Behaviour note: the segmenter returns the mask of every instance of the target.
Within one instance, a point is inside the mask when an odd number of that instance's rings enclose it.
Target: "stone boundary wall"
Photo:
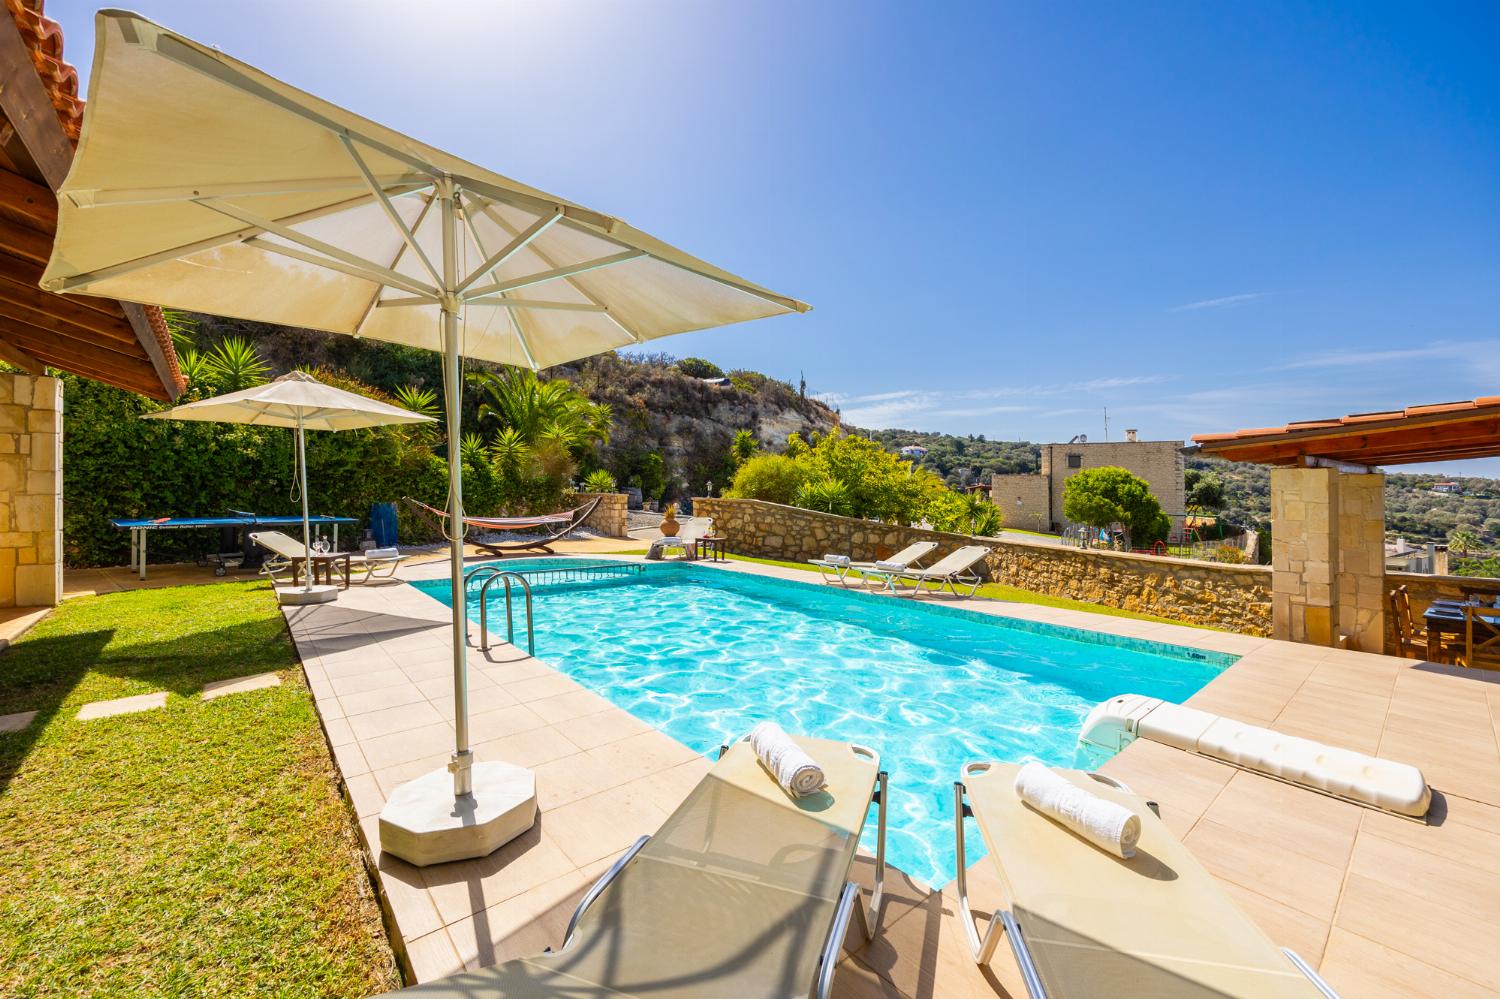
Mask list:
[[[614,538],[624,538],[628,536],[627,495],[623,493],[576,493],[578,505],[583,505],[596,498],[600,500],[599,504],[584,522],[582,526],[606,536]]]
[[[896,551],[917,540],[933,540],[940,545],[928,564],[960,546],[978,543],[994,548],[980,572],[993,581],[1052,596],[1064,597],[1264,637],[1271,632],[1271,567],[1233,565],[968,536],[838,516],[755,500],[716,498],[694,498],[695,514],[713,518],[716,532],[725,535],[731,553],[799,562],[829,554],[848,554],[856,560],[874,560],[878,548]]]

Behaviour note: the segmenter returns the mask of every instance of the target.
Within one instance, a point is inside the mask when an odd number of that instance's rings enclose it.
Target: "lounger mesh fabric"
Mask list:
[[[1080,786],[1132,809],[1143,821],[1137,856],[1125,861],[1092,846],[1022,803],[1013,790],[1017,766],[996,763],[986,772],[965,777],[969,800],[1000,876],[1006,896],[1051,998],[1110,996],[1173,999],[1177,997],[1323,997],[1264,933],[1229,900],[1222,888],[1139,797],[1110,788],[1077,771],[1058,771]]]
[[[855,754],[846,743],[800,738],[796,740],[822,764],[829,783],[824,792],[796,800],[782,791],[744,742],[734,745],[581,918],[573,943],[560,953],[529,957],[409,989],[399,993],[441,997],[634,996],[661,999],[707,999],[805,995],[811,990],[823,943],[849,872],[876,783],[877,762]]]

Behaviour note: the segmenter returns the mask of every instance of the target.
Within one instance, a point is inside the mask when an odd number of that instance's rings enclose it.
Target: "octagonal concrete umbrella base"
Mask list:
[[[380,848],[419,867],[486,856],[533,826],[538,810],[533,772],[510,764],[490,762],[472,765],[473,794],[454,798],[452,774],[446,769],[434,770],[396,789],[379,815]]]
[[[320,584],[307,588],[303,586],[288,587],[281,587],[277,589],[278,600],[281,605],[305,605],[326,603],[336,601],[339,587],[332,585]]]

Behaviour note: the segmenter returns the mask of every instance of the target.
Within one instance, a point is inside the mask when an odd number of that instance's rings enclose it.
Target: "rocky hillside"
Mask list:
[[[727,485],[732,474],[728,454],[735,432],[748,428],[765,448],[782,448],[791,432],[825,432],[837,424],[837,414],[822,402],[807,397],[796,387],[753,371],[731,371],[707,378],[697,372],[717,372],[710,364],[706,369],[664,354],[639,357],[606,354],[556,368],[547,373],[570,379],[593,400],[610,405],[615,421],[610,441],[600,449],[600,461],[623,483],[651,486],[656,455],[661,457],[664,494],[669,498],[685,494],[699,494],[712,481],[716,491]]]

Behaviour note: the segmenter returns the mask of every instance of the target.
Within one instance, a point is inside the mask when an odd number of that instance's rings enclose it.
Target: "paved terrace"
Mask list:
[[[1103,768],[1161,804],[1163,817],[1274,941],[1300,951],[1345,996],[1500,996],[1500,964],[1492,960],[1500,922],[1500,676],[1390,658],[1063,610],[976,600],[969,605],[981,611],[1240,654],[1242,658],[1189,701],[1196,707],[1418,765],[1438,792],[1430,825],[1398,819],[1150,743],[1137,742]],[[407,585],[353,587],[337,603],[287,612],[334,754],[380,877],[399,945],[421,981],[555,947],[580,896],[626,845],[655,829],[707,769],[709,762],[543,663],[500,643],[487,655],[469,650],[473,742],[478,759],[501,759],[535,768],[542,815],[534,829],[488,858],[420,870],[379,852],[376,816],[395,785],[446,763],[453,736],[447,609]],[[981,973],[968,958],[952,895],[895,875],[879,939],[843,960],[836,991],[846,997],[1024,996],[1006,948],[998,950],[993,972]],[[982,907],[1001,898],[987,858],[972,869],[972,900]],[[807,573],[733,562],[709,571],[766,573],[806,581]],[[440,576],[442,563],[405,569],[408,578]]]

